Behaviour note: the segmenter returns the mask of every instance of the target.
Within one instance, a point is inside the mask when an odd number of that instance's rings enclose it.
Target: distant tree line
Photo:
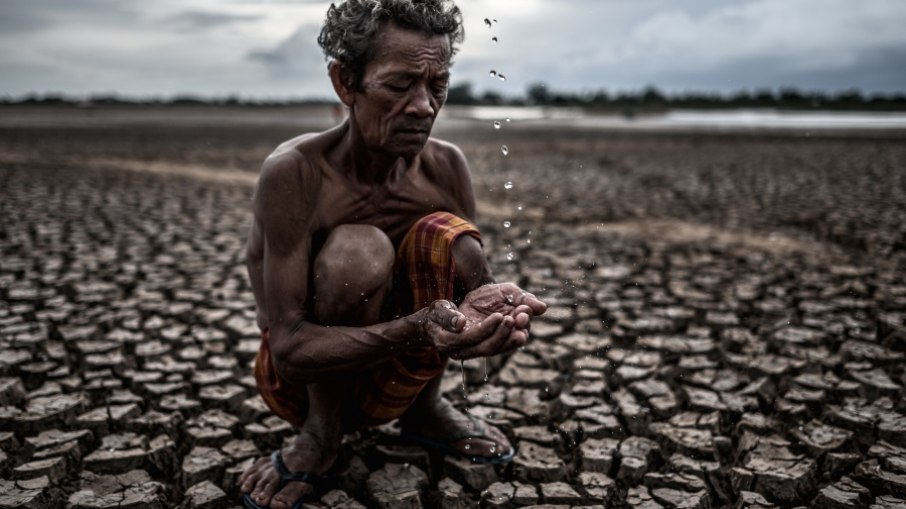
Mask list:
[[[467,82],[450,87],[447,104],[476,105],[525,105],[582,107],[595,109],[624,111],[631,110],[653,111],[671,109],[769,108],[788,109],[879,110],[906,110],[906,93],[888,95],[880,94],[867,95],[856,89],[851,89],[837,92],[815,91],[801,91],[792,87],[783,87],[776,90],[760,89],[753,91],[744,90],[729,94],[690,92],[675,94],[666,94],[652,86],[636,92],[621,92],[612,94],[604,90],[580,93],[555,91],[540,82],[529,85],[523,97],[507,98],[491,91],[478,95],[473,94],[471,83]]]
[[[553,90],[541,82],[530,84],[523,96],[505,96],[495,91],[486,91],[477,95],[469,81],[452,86],[449,90],[447,103],[457,105],[518,105],[580,107],[605,111],[640,112],[674,109],[710,109],[765,108],[808,110],[906,110],[906,94],[864,94],[856,88],[836,92],[820,91],[804,91],[791,87],[772,89],[743,90],[728,94],[693,92],[666,94],[654,87],[648,87],[639,91],[611,93],[605,90],[578,93]],[[19,98],[0,98],[0,105],[69,105],[82,107],[128,105],[206,106],[235,106],[258,107],[321,105],[335,104],[336,100],[308,99],[263,100],[232,96],[217,98],[181,95],[169,98],[133,99],[110,95],[95,95],[84,98],[74,98],[59,94],[32,94]]]
[[[187,95],[181,95],[165,98],[131,98],[114,95],[93,95],[85,97],[77,97],[54,93],[45,94],[29,94],[20,98],[0,97],[0,105],[31,105],[84,107],[103,106],[236,106],[259,107],[320,105],[334,105],[337,100],[319,99],[267,99],[241,98],[237,96],[217,97],[207,97]]]

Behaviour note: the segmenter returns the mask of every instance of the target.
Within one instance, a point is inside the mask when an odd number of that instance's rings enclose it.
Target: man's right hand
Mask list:
[[[491,356],[510,351],[525,344],[526,336],[515,329],[515,319],[498,312],[493,313],[476,323],[468,320],[451,302],[444,300],[437,300],[424,310],[426,316],[421,320],[423,336],[428,340],[442,353],[454,359],[466,359]]]

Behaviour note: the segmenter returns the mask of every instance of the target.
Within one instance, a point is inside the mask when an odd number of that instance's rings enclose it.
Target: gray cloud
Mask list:
[[[247,55],[248,60],[256,61],[263,64],[273,72],[278,73],[310,72],[312,64],[316,62],[324,62],[323,55],[317,43],[317,38],[321,28],[317,25],[305,24],[298,28],[295,32],[276,46],[270,49],[250,51]]]
[[[82,0],[75,2],[68,0],[41,0],[19,1],[4,1],[0,18],[0,29],[7,33],[14,32],[30,32],[61,24],[90,20],[97,22],[103,22],[108,20],[125,21],[135,21],[138,17],[138,12],[129,3],[112,0]]]
[[[261,19],[263,15],[245,15],[231,14],[219,12],[193,11],[187,11],[167,17],[162,21],[165,24],[183,28],[198,28],[202,29],[232,24],[240,22],[249,22]]]
[[[745,88],[794,86],[805,89],[837,90],[854,86],[869,92],[903,92],[906,88],[906,32],[900,27],[906,16],[906,2],[899,0],[683,0],[562,0],[459,0],[465,16],[467,38],[454,65],[454,83],[472,82],[477,93],[492,90],[511,95],[522,94],[529,83],[545,81],[555,90],[627,90],[653,85],[669,92],[688,90],[728,92]],[[52,90],[74,93],[114,90],[137,94],[219,94],[225,91],[265,97],[331,94],[325,62],[315,38],[330,0],[188,0],[160,2],[124,2],[120,0],[9,0],[3,3],[0,31],[0,95]],[[490,68],[508,75],[506,84],[488,77]],[[485,16],[500,20],[490,29],[483,24]],[[499,44],[490,43],[491,36],[499,37]]]
[[[891,48],[906,47],[906,34],[893,19],[906,19],[906,3],[890,0],[867,0],[856,4],[845,0],[747,0],[732,2],[700,0],[679,3],[660,0],[641,0],[628,7],[622,2],[573,0],[568,7],[546,3],[534,17],[514,20],[493,30],[500,33],[500,45],[509,51],[492,53],[496,58],[484,58],[477,68],[462,56],[457,79],[469,79],[479,86],[517,93],[529,82],[543,81],[560,90],[640,88],[650,83],[673,92],[689,88],[708,91],[729,91],[758,86],[775,87],[789,85],[804,88],[831,89],[855,87],[876,91],[899,91],[905,87],[898,53]],[[504,86],[488,81],[487,72],[492,68],[508,72],[512,82]],[[471,29],[470,37],[485,38],[491,32]],[[487,48],[487,43],[471,46],[471,50]],[[557,13],[558,6],[569,13]]]

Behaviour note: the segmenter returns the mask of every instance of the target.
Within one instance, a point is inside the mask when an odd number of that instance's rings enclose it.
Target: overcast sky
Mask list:
[[[522,95],[529,83],[546,82],[552,89],[565,91],[636,90],[652,85],[668,92],[697,91],[728,92],[743,89],[792,86],[807,90],[837,91],[854,87],[866,92],[906,93],[906,0],[458,0],[465,17],[466,38],[453,69],[453,83],[471,82],[475,91],[494,90],[507,95]],[[315,39],[330,1],[289,0],[0,0],[0,94],[16,97],[32,92],[60,92],[72,95],[111,93],[136,97],[184,94],[265,98],[331,97],[324,59]],[[506,83],[488,76],[492,69],[507,76]],[[488,29],[485,18],[498,20]]]

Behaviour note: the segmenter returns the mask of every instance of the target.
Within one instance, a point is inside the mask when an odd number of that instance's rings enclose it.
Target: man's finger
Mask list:
[[[445,349],[445,353],[449,353],[453,359],[469,358],[460,356],[462,351],[475,347],[485,341],[489,336],[493,335],[503,322],[505,318],[501,313],[494,313],[478,323],[472,325],[467,329],[455,333],[443,332],[438,335],[442,344],[447,345]]]
[[[522,303],[530,308],[535,316],[541,315],[548,309],[548,305],[539,299],[534,295],[527,292],[523,292],[523,298]]]
[[[503,346],[500,353],[505,353],[527,345],[529,334],[528,330],[519,330],[517,329],[512,331],[508,338],[506,343]]]
[[[531,316],[533,312],[532,308],[524,304],[520,304],[514,308],[509,312],[509,315],[515,318],[520,314],[527,314]]]
[[[465,317],[456,308],[451,302],[444,300],[440,300],[432,304],[429,314],[429,319],[438,324],[445,330],[452,332],[459,332],[465,327]]]
[[[530,324],[530,315],[525,312],[519,312],[515,317],[515,329],[526,329]]]
[[[484,340],[471,347],[457,351],[454,358],[459,359],[466,359],[480,357],[485,357],[497,354],[501,348],[507,341],[513,329],[514,323],[512,317],[506,316],[492,332],[492,334],[484,336]]]

